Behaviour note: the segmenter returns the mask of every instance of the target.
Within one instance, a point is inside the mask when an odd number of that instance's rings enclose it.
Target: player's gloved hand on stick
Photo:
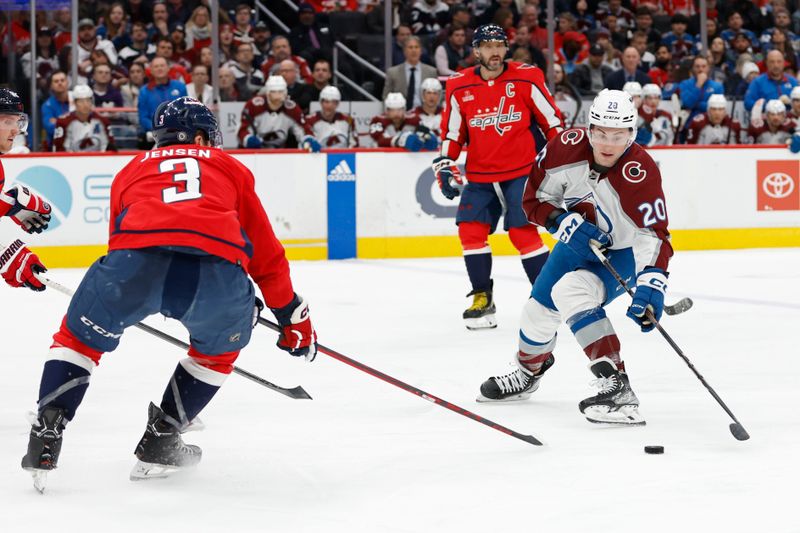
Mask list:
[[[565,244],[574,252],[586,260],[597,262],[597,258],[591,249],[590,244],[594,245],[601,250],[611,244],[611,237],[595,225],[584,219],[579,213],[565,212],[556,218],[554,222],[548,227],[548,231],[557,239]]]
[[[319,142],[311,135],[307,135],[301,142],[301,148],[312,153],[317,153],[321,151],[321,146]]]
[[[295,294],[293,300],[283,308],[271,308],[282,330],[276,346],[288,352],[293,356],[304,357],[309,363],[315,359],[317,351],[317,336],[310,319],[308,305],[299,295]]]
[[[257,149],[263,147],[263,142],[259,136],[250,134],[246,136],[243,143],[245,148],[252,149]]]
[[[441,156],[434,159],[432,165],[432,169],[435,175],[440,188],[443,194],[446,198],[451,200],[460,195],[460,191],[457,186],[463,185],[463,179],[455,162],[451,159],[444,156]]]
[[[625,314],[640,325],[643,332],[648,332],[654,329],[655,325],[646,316],[647,308],[651,311],[655,319],[659,321],[663,313],[665,292],[667,288],[667,273],[659,268],[649,267],[638,274],[632,303]]]
[[[41,291],[45,290],[45,286],[36,278],[35,274],[46,272],[46,268],[41,262],[38,257],[27,248],[21,240],[18,239],[5,248],[0,247],[0,274],[6,282],[8,284],[13,287],[20,287],[25,286],[35,291]]]
[[[12,219],[16,223],[21,226],[23,230],[29,233],[40,233],[47,228],[51,217],[51,206],[40,197],[32,192],[26,187],[17,184],[4,193],[14,200],[14,204],[7,213]]]
[[[412,132],[402,132],[394,138],[394,145],[405,149],[412,152],[418,152],[422,147],[423,143],[419,136]]]

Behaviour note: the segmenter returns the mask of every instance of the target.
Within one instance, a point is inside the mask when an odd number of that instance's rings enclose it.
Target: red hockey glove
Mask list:
[[[315,359],[317,351],[317,336],[310,319],[308,305],[299,295],[295,294],[293,299],[287,306],[272,309],[282,329],[277,345],[281,349],[289,352],[292,356],[303,357],[309,362]]]
[[[16,185],[4,193],[14,199],[15,203],[13,207],[8,211],[7,215],[9,216],[28,233],[40,233],[47,228],[51,217],[51,206],[36,194],[31,193],[28,188],[20,185]]]
[[[22,241],[18,239],[5,248],[0,247],[0,274],[7,283],[13,287],[20,287],[25,286],[35,291],[41,291],[45,290],[45,286],[35,277],[35,273],[41,273],[47,270],[38,257],[27,249]]]

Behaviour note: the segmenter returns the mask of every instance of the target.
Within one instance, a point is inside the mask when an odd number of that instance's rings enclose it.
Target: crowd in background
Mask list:
[[[640,144],[701,143],[781,143],[793,133],[800,110],[800,91],[796,77],[800,44],[800,3],[795,0],[708,0],[706,50],[702,46],[698,3],[691,0],[555,0],[555,48],[548,51],[545,0],[392,0],[392,65],[383,65],[383,2],[372,0],[309,0],[291,9],[281,0],[263,3],[291,29],[286,33],[247,2],[222,1],[219,13],[219,100],[245,102],[239,133],[240,146],[253,148],[353,146],[358,143],[351,120],[336,108],[341,100],[362,100],[364,91],[387,103],[386,114],[373,119],[369,132],[377,145],[435,150],[437,108],[443,93],[441,84],[424,83],[430,78],[446,84],[447,76],[476,64],[470,45],[475,27],[492,22],[505,30],[509,40],[508,59],[534,64],[546,70],[548,60],[554,60],[556,100],[578,107],[605,87],[630,91],[640,106]],[[35,73],[42,143],[34,149],[78,151],[150,146],[153,113],[161,102],[186,94],[213,106],[211,14],[205,1],[185,0],[80,1],[77,78],[72,80],[71,15],[69,7],[36,13],[36,59],[30,55],[31,23],[28,12],[3,12],[0,80],[27,97],[31,74]],[[332,84],[333,46],[338,40],[387,73],[384,80],[344,57],[338,68],[359,87]],[[744,107],[743,123],[731,116],[732,102]],[[312,102],[328,103],[310,115]]]

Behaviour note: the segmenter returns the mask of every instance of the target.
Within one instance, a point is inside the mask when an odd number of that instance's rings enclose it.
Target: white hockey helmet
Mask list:
[[[421,95],[428,91],[442,93],[442,86],[438,79],[434,78],[427,78],[421,82],[420,87],[420,93]]]
[[[645,85],[642,89],[642,96],[647,97],[656,96],[660,98],[662,97],[662,92],[660,87],[656,84],[651,83]]]
[[[94,95],[93,91],[88,85],[82,84],[80,85],[76,85],[72,91],[73,100],[80,99],[86,99],[88,98],[93,99]]]
[[[707,102],[707,109],[727,109],[727,101],[724,95],[720,94],[712,94],[709,98]]]
[[[320,93],[319,98],[320,102],[324,100],[334,101],[341,102],[341,94],[338,88],[334,86],[329,85],[324,87]]]
[[[392,92],[387,95],[384,104],[386,109],[396,109],[401,108],[405,110],[406,106],[406,100],[402,93],[398,92]]]
[[[629,81],[624,84],[623,88],[623,92],[627,93],[633,97],[640,96],[641,98],[643,89],[640,83],[635,81]]]
[[[268,93],[271,92],[281,92],[288,93],[288,87],[285,79],[281,76],[269,76],[264,87],[264,92]]]
[[[786,108],[782,101],[777,99],[772,99],[767,102],[765,106],[765,112],[769,114],[770,113],[777,114],[786,112]]]
[[[795,86],[792,90],[790,94],[790,99],[793,100],[800,100],[800,86]]]
[[[638,113],[633,101],[632,96],[625,92],[617,90],[603,89],[595,98],[589,110],[589,119],[588,136],[591,144],[592,138],[592,126],[611,128],[628,128],[631,132],[626,145],[631,146],[636,137]]]

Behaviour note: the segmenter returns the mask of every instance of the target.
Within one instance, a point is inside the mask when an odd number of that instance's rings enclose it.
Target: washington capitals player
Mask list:
[[[28,233],[39,233],[47,228],[51,215],[51,208],[49,204],[25,187],[20,185],[16,185],[4,191],[5,173],[0,162],[0,217],[7,216]],[[0,242],[0,274],[11,287],[25,286],[37,292],[45,289],[35,276],[36,272],[44,272],[46,269],[37,256],[30,251],[21,240],[17,239],[7,245]],[[27,131],[28,117],[24,110],[22,101],[16,93],[6,88],[0,88],[0,155],[10,151],[16,136]]]
[[[491,378],[483,383],[478,401],[504,401],[526,399],[537,389],[542,376],[553,364],[557,329],[562,319],[566,322],[589,359],[589,368],[596,378],[599,393],[580,402],[579,409],[590,422],[635,425],[646,423],[638,411],[639,402],[631,387],[620,352],[620,342],[603,308],[624,291],[597,259],[590,246],[606,249],[608,258],[624,279],[636,280],[635,294],[627,313],[646,332],[655,327],[644,315],[649,308],[657,320],[661,317],[667,285],[667,268],[672,249],[669,240],[667,212],[658,168],[650,156],[635,142],[637,115],[631,96],[620,91],[603,90],[595,99],[590,109],[588,129],[570,129],[552,139],[538,157],[525,189],[523,206],[529,221],[547,229],[558,241],[537,280],[521,317],[516,370],[507,375]]]
[[[525,273],[533,284],[548,254],[536,228],[527,221],[521,205],[522,191],[537,152],[531,127],[538,126],[549,141],[562,130],[563,122],[562,116],[546,86],[543,73],[538,67],[514,62],[505,63],[503,59],[508,49],[506,34],[499,26],[489,24],[479,27],[473,38],[474,54],[480,66],[464,70],[448,78],[442,120],[442,144],[440,154],[433,162],[432,167],[443,194],[449,199],[461,196],[456,222],[472,290],[467,296],[473,296],[472,305],[462,314],[468,329],[495,328],[496,324],[491,274],[492,256],[488,241],[489,234],[494,232],[502,214],[511,241],[520,254]],[[470,145],[465,167],[468,183],[462,192],[456,187],[463,181],[455,162],[465,145]]]
[[[112,185],[109,253],[89,269],[74,296],[54,341],[42,375],[38,404],[38,420],[32,426],[27,453],[22,460],[22,467],[32,472],[41,490],[43,474],[57,466],[64,427],[72,420],[89,384],[91,374],[103,354],[116,349],[126,328],[158,312],[180,321],[190,332],[191,344],[187,357],[176,366],[159,406],[150,403],[146,429],[134,452],[139,461],[130,475],[132,479],[160,476],[199,463],[201,449],[182,442],[181,433],[210,401],[231,372],[239,352],[250,342],[255,296],[249,273],[283,328],[278,347],[312,361],[316,353],[316,337],[305,301],[294,292],[287,261],[254,188],[254,177],[246,167],[220,149],[221,135],[213,114],[203,104],[186,96],[160,105],[154,117],[156,148],[134,159],[116,175]]]

